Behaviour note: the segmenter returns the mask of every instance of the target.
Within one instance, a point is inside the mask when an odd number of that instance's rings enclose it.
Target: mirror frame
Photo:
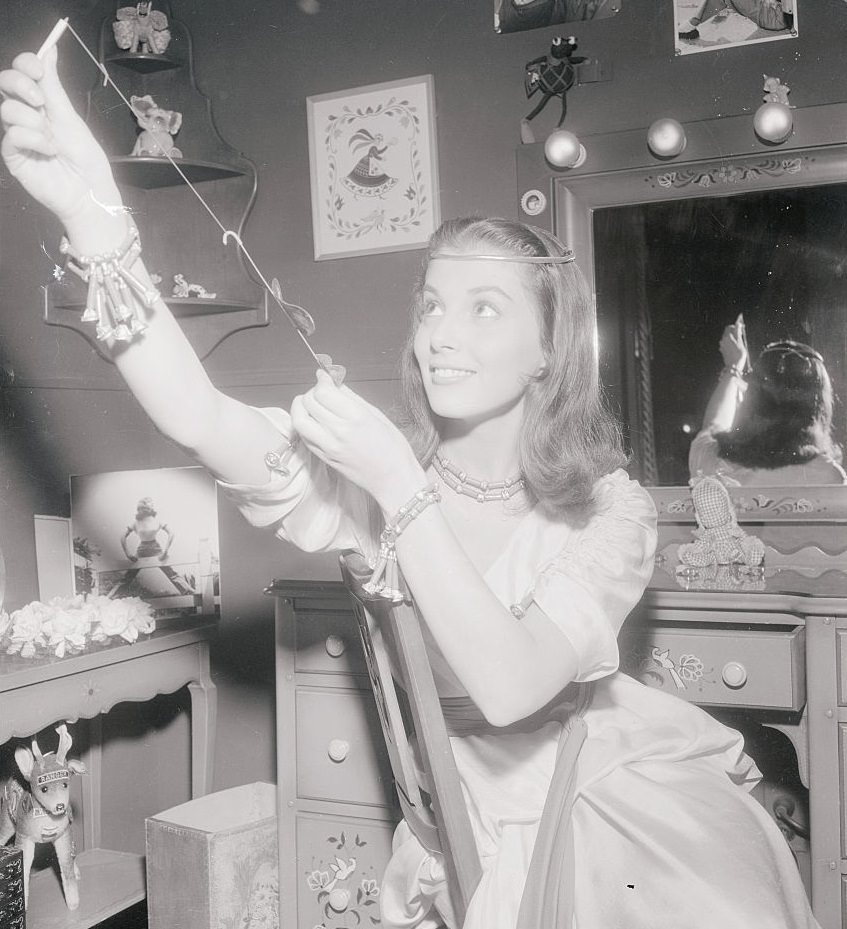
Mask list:
[[[847,183],[847,102],[800,108],[792,108],[794,126],[792,135],[780,145],[763,142],[754,134],[752,114],[685,123],[686,148],[677,158],[663,158],[653,154],[647,144],[647,127],[582,137],[587,156],[579,168],[555,169],[545,159],[543,142],[517,148],[518,215],[521,220],[551,231],[574,249],[576,258],[589,283],[596,302],[597,289],[593,239],[593,210],[671,200],[732,196],[757,191]],[[611,366],[621,386],[620,413],[632,427],[632,455],[638,466],[632,474],[647,484],[655,484],[655,450],[644,437],[652,435],[648,326],[623,327],[617,320],[618,331],[611,334],[621,358]]]

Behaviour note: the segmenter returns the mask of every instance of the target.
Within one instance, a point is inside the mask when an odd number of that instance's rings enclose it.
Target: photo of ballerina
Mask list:
[[[110,472],[71,477],[71,524],[74,541],[76,593],[94,593],[112,598],[139,597],[151,604],[157,621],[180,616],[217,615],[220,609],[218,524],[216,486],[209,474],[200,467]]]

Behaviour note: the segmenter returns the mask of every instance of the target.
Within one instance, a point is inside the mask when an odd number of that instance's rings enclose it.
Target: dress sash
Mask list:
[[[591,700],[592,684],[571,684],[554,702],[531,716],[507,727],[496,727],[489,724],[469,697],[441,698],[441,703],[448,734],[454,736],[499,734],[535,731],[547,722],[556,721],[562,724],[554,770],[543,810],[520,905],[516,929],[571,929],[574,909],[575,857],[571,812],[575,793],[578,757],[587,734],[584,714]]]

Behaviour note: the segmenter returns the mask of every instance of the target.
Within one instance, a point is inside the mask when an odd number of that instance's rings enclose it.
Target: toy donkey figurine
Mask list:
[[[51,843],[55,846],[67,907],[73,911],[79,904],[78,882],[79,872],[74,859],[74,849],[70,827],[72,818],[68,792],[70,775],[85,773],[85,766],[79,760],[67,760],[67,753],[73,743],[66,726],[62,724],[56,730],[60,737],[57,751],[42,754],[34,738],[31,751],[25,747],[16,748],[15,755],[16,763],[29,786],[29,791],[13,777],[0,784],[0,846],[4,845],[11,836],[15,835],[15,844],[23,851],[23,874],[25,899],[28,903],[30,871],[36,843]]]

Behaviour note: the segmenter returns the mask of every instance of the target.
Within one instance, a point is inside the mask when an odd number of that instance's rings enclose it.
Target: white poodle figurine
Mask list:
[[[172,292],[172,297],[183,298],[188,298],[193,297],[205,299],[216,299],[216,293],[208,292],[202,285],[188,282],[183,274],[179,273],[174,275],[174,284]]]

